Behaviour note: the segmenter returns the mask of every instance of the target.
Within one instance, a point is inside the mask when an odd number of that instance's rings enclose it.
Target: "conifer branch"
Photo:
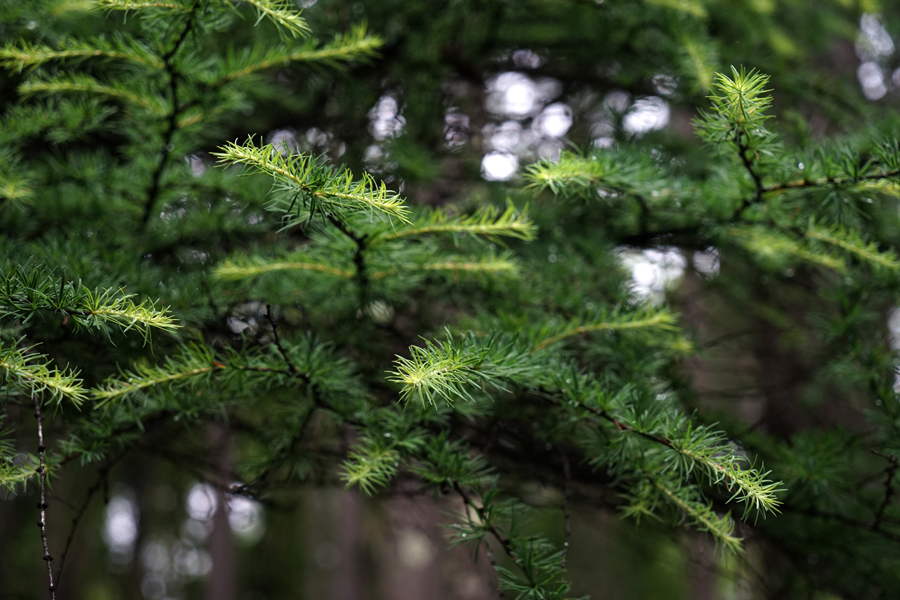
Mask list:
[[[215,268],[213,272],[214,277],[223,281],[244,279],[281,271],[314,271],[346,279],[354,278],[354,270],[342,269],[336,266],[311,261],[302,254],[291,255],[290,260],[282,260],[270,261],[262,257],[254,256],[240,257],[226,260]]]
[[[267,276],[263,284],[282,294],[324,298],[315,327],[349,345],[351,352],[292,335],[270,304],[251,303],[223,311],[194,292],[209,263],[259,237],[258,215],[235,206],[236,181],[207,172],[191,180],[176,216],[157,225],[166,249],[135,266],[110,255],[141,255],[109,217],[95,221],[94,206],[116,208],[133,200],[132,182],[142,176],[137,193],[143,228],[166,199],[175,162],[199,146],[200,128],[183,129],[259,98],[253,77],[292,65],[329,68],[372,57],[383,42],[360,26],[327,42],[304,40],[218,54],[232,27],[224,9],[270,21],[287,39],[310,31],[292,0],[95,0],[100,9],[140,11],[148,20],[134,35],[0,48],[0,66],[21,71],[84,62],[102,75],[29,73],[22,94],[79,94],[75,101],[50,99],[7,114],[0,152],[0,203],[34,199],[34,207],[4,213],[11,235],[6,254],[11,264],[29,253],[45,254],[77,271],[145,287],[159,282],[198,329],[196,339],[232,341],[221,346],[182,345],[157,360],[135,347],[119,374],[86,391],[78,373],[7,340],[62,331],[64,355],[89,359],[101,350],[70,336],[68,329],[177,330],[171,311],[117,289],[101,290],[24,269],[0,273],[0,382],[19,405],[22,393],[32,395],[38,420],[39,457],[24,457],[0,435],[0,489],[16,492],[40,479],[41,535],[53,597],[78,526],[113,459],[124,449],[157,443],[143,431],[227,415],[245,431],[255,477],[228,490],[250,495],[293,464],[311,415],[328,410],[340,427],[357,426],[359,442],[346,454],[342,479],[370,495],[405,472],[436,494],[457,494],[464,504],[454,543],[500,544],[517,567],[493,565],[506,596],[520,600],[561,600],[570,596],[565,577],[575,490],[570,457],[605,472],[590,485],[626,496],[623,514],[705,530],[733,552],[742,552],[736,520],[719,506],[743,503],[744,516],[792,511],[858,528],[874,559],[886,539],[895,542],[897,457],[880,472],[867,471],[856,480],[862,502],[838,504],[834,513],[793,506],[825,506],[848,467],[857,466],[859,446],[834,459],[803,447],[805,432],[767,449],[765,466],[751,451],[754,437],[732,438],[683,411],[694,401],[676,363],[687,343],[671,310],[643,306],[614,308],[610,300],[627,295],[607,243],[653,244],[723,252],[718,292],[736,297],[770,284],[760,271],[793,276],[787,268],[800,261],[849,275],[820,278],[805,269],[760,312],[768,321],[784,301],[811,298],[840,306],[804,323],[804,330],[824,329],[825,376],[841,380],[840,397],[867,381],[884,416],[875,422],[886,449],[896,446],[896,406],[884,312],[890,304],[900,260],[891,245],[892,204],[874,202],[875,193],[900,197],[900,149],[897,142],[791,157],[766,126],[771,99],[767,76],[738,69],[711,78],[715,42],[680,25],[669,33],[684,46],[656,85],[673,107],[684,100],[685,77],[712,89],[711,109],[698,120],[698,132],[722,159],[705,162],[698,151],[680,152],[677,144],[631,144],[620,110],[590,119],[616,129],[616,147],[542,161],[526,169],[529,188],[593,201],[545,212],[537,222],[565,219],[542,233],[559,264],[539,266],[540,248],[526,266],[511,251],[468,251],[468,244],[536,239],[536,223],[509,203],[460,214],[452,210],[410,210],[400,195],[366,172],[357,177],[319,157],[249,141],[224,145],[216,155],[222,162],[272,177],[277,192],[267,206],[292,233],[281,251],[246,250],[214,267],[220,282]],[[522,524],[516,488],[502,490],[484,449],[504,467],[525,456],[532,466],[558,468],[564,532],[561,552]],[[525,271],[525,281],[470,298],[453,293],[452,314],[472,330],[423,342],[395,361],[387,385],[378,366],[386,348],[447,312],[426,309],[438,292],[408,293],[417,285],[462,277],[493,281]],[[57,572],[51,569],[46,524],[47,471],[76,460],[106,464],[75,514]],[[58,454],[45,453],[41,408],[64,399],[96,401],[96,409],[66,423]],[[400,316],[385,332],[392,343],[364,343],[366,331],[342,321],[356,285],[361,316],[385,300]],[[396,147],[400,165],[430,172],[432,161],[411,141]],[[803,484],[786,508],[766,466]],[[702,0],[646,0],[697,17],[707,14]],[[875,576],[885,569],[861,555],[875,591],[890,590],[895,581]],[[246,319],[249,342],[238,349],[230,317]],[[142,158],[139,146],[148,131],[163,145]],[[812,538],[797,535],[788,553],[806,553]],[[343,357],[353,355],[364,365],[364,380]],[[852,357],[832,356],[850,341]],[[485,441],[481,454],[470,450],[469,440]],[[212,35],[194,44],[191,36],[203,29]],[[98,363],[84,377],[94,379],[105,367]],[[125,121],[112,116],[119,104],[126,108]],[[55,319],[51,328],[36,327],[40,318]],[[131,75],[110,78],[110,65]],[[445,249],[441,235],[464,248]],[[502,6],[487,28],[502,23]],[[45,148],[61,146],[66,161]],[[846,515],[868,511],[870,522]],[[805,590],[833,589],[814,581]],[[510,471],[534,475],[518,463]],[[498,41],[490,30],[485,49]],[[455,43],[439,52],[457,54]]]
[[[45,355],[36,353],[29,355],[24,354],[29,350],[21,351],[14,345],[5,347],[0,342],[0,379],[13,383],[27,395],[39,395],[45,392],[49,394],[51,399],[60,402],[66,397],[77,406],[86,398],[86,392],[82,385],[82,380],[78,378],[78,372],[71,370],[60,371],[50,367],[50,362]]]
[[[494,205],[483,208],[468,216],[451,216],[443,210],[432,210],[423,218],[414,218],[410,224],[402,227],[373,233],[369,245],[373,245],[406,237],[414,237],[442,233],[479,235],[495,242],[499,237],[512,237],[527,241],[536,239],[536,227],[527,215],[527,208],[520,213],[512,203],[508,201],[506,210],[500,215]]]
[[[14,465],[7,456],[0,456],[0,488],[7,493],[14,493],[19,487],[24,485],[34,477],[37,473],[37,467],[30,467],[23,465]]]
[[[139,367],[133,372],[122,373],[126,377],[126,381],[116,380],[107,380],[105,388],[92,390],[93,399],[101,401],[96,406],[101,407],[110,402],[136,393],[146,388],[184,382],[188,384],[193,383],[193,379],[204,378],[217,369],[224,368],[213,364],[209,366],[198,366],[197,368],[165,371],[160,369],[155,371],[148,367]]]
[[[24,82],[19,86],[19,92],[24,96],[39,94],[51,95],[73,93],[85,93],[95,95],[106,96],[143,109],[158,116],[165,114],[165,109],[156,95],[118,85],[107,85],[88,75],[74,73],[60,76],[35,78]]]
[[[767,479],[769,472],[752,468],[744,468],[745,459],[738,455],[722,434],[708,427],[693,427],[689,420],[680,415],[668,423],[663,423],[660,431],[655,431],[634,423],[628,422],[627,418],[606,408],[599,408],[585,401],[578,401],[580,407],[613,424],[619,432],[636,435],[672,451],[662,467],[663,471],[673,469],[688,478],[696,467],[703,472],[713,485],[722,485],[733,494],[728,500],[744,503],[746,515],[752,508],[759,514],[778,513],[782,504],[776,497],[776,492],[782,491],[781,482],[774,482]],[[551,397],[550,402],[557,406],[563,406],[559,401]]]
[[[712,112],[701,111],[700,117],[696,122],[698,132],[703,138],[717,146],[726,145],[734,149],[741,164],[754,184],[754,198],[745,198],[734,214],[740,213],[754,203],[762,202],[765,189],[759,164],[761,155],[770,155],[777,146],[774,134],[766,128],[765,121],[771,118],[764,113],[772,103],[771,90],[766,88],[770,78],[754,70],[747,72],[743,68],[739,70],[732,66],[732,77],[717,73],[713,85],[713,94],[709,97],[713,108]]]
[[[490,551],[486,538],[493,537],[503,547],[504,551],[514,562],[518,570],[518,574],[496,564],[492,560],[492,565],[500,580],[499,590],[512,592],[518,600],[529,598],[567,599],[570,585],[565,579],[564,552],[557,550],[555,546],[539,536],[529,536],[522,533],[517,513],[524,508],[514,502],[497,500],[497,488],[493,487],[481,496],[481,505],[475,502],[459,482],[450,478],[451,488],[464,500],[466,524],[453,527],[458,531],[455,543],[466,542],[485,546]],[[475,513],[477,520],[471,517],[470,510]]]
[[[858,235],[844,228],[834,227],[826,228],[811,221],[804,233],[805,236],[840,248],[864,262],[876,267],[896,271],[900,268],[900,261],[893,251],[881,252],[874,243],[867,243]]]
[[[28,169],[22,167],[20,157],[8,149],[0,149],[0,207],[16,204],[25,204],[29,202],[34,193],[33,187],[34,179],[33,173]]]
[[[781,503],[776,497],[776,492],[782,491],[781,482],[773,482],[767,479],[769,472],[761,469],[744,468],[742,463],[746,463],[746,459],[738,455],[722,434],[707,427],[693,427],[688,419],[678,419],[669,438],[663,443],[687,460],[676,468],[686,476],[691,474],[695,464],[704,471],[712,485],[723,485],[727,490],[732,492],[729,502],[736,500],[744,504],[746,513],[753,509],[759,514],[778,513]]]
[[[362,253],[368,246],[364,243],[361,252],[358,247],[354,251],[354,269],[348,269],[335,265],[318,262],[303,254],[294,254],[279,260],[270,260],[263,257],[251,256],[228,259],[215,268],[212,275],[219,280],[240,280],[283,271],[309,271],[347,279],[359,278],[360,266],[365,278],[365,286],[368,282],[399,276],[409,275],[419,272],[486,273],[516,276],[519,272],[519,265],[510,254],[505,253],[498,256],[490,254],[472,259],[464,257],[450,257],[439,262],[417,262],[411,261],[395,268],[369,271]],[[358,262],[357,255],[362,257],[362,266]]]
[[[368,496],[372,496],[378,489],[387,485],[398,472],[398,459],[401,455],[392,445],[376,449],[368,448],[364,452],[354,451],[347,452],[347,460],[343,463],[341,479],[346,482],[346,487],[358,486],[361,491]]]
[[[264,18],[268,18],[284,30],[291,34],[292,37],[302,37],[307,35],[310,30],[305,20],[300,16],[300,12],[296,10],[296,6],[288,0],[245,0],[245,2],[256,9],[258,15],[257,24]]]
[[[166,66],[158,56],[138,40],[119,34],[112,41],[100,36],[86,40],[64,39],[59,43],[60,49],[44,45],[24,44],[20,46],[9,45],[0,50],[0,66],[10,69],[15,69],[20,72],[27,68],[32,69],[53,61],[70,61],[96,58],[112,60],[119,60],[154,69],[162,69]]]
[[[190,345],[183,348],[181,353],[175,357],[167,357],[161,367],[138,365],[131,371],[123,371],[120,379],[112,378],[105,381],[102,387],[91,389],[91,397],[98,402],[99,408],[113,401],[120,400],[149,388],[165,385],[184,386],[195,386],[200,382],[207,379],[217,369],[226,368],[218,362],[209,348],[198,345]]]
[[[383,45],[383,40],[378,36],[368,34],[365,25],[361,24],[353,27],[348,33],[335,36],[333,40],[321,47],[313,39],[296,49],[273,48],[267,49],[250,48],[239,56],[230,56],[228,61],[222,67],[218,76],[209,83],[218,86],[276,67],[283,67],[295,63],[300,63],[336,67],[343,63],[364,60],[375,56],[377,49]]]
[[[715,75],[715,64],[719,61],[714,51],[709,45],[705,45],[692,36],[684,35],[678,41],[683,53],[681,63],[685,71],[694,78],[695,83],[692,87],[694,93],[707,91],[711,89]]]
[[[455,341],[449,337],[438,344],[426,339],[424,347],[410,347],[410,358],[398,356],[395,361],[396,369],[389,374],[388,380],[402,385],[401,400],[417,399],[422,405],[435,405],[438,398],[451,405],[458,399],[473,401],[470,389],[489,387],[503,391],[507,390],[505,383],[535,370],[534,359],[527,350],[511,339],[505,339],[499,336],[492,336],[478,342],[472,334]]]
[[[745,247],[762,266],[772,269],[783,268],[792,259],[797,259],[814,264],[839,272],[845,272],[847,267],[845,262],[840,258],[824,252],[814,251],[802,244],[798,239],[776,229],[757,225],[755,226],[735,227],[728,229],[728,233],[741,245]]]
[[[99,407],[159,388],[176,391],[183,390],[193,391],[211,386],[213,380],[233,389],[245,390],[255,386],[265,390],[275,385],[291,387],[301,383],[312,389],[352,395],[356,394],[355,377],[347,361],[331,355],[327,345],[318,343],[306,336],[299,341],[286,344],[279,338],[281,345],[278,356],[263,352],[262,348],[244,349],[241,353],[231,349],[223,355],[217,355],[207,346],[187,343],[157,366],[138,364],[130,370],[123,370],[118,378],[108,378],[102,386],[91,389],[90,394]],[[321,396],[316,395],[315,401],[322,402]]]
[[[161,0],[95,0],[97,9],[128,11],[139,11],[147,9],[159,9],[169,11],[175,13],[185,13],[190,12],[191,7],[180,3],[168,2]]]
[[[451,525],[455,532],[451,545],[466,543],[483,546],[490,551],[486,538],[493,537],[503,548],[505,553],[513,560],[521,575],[517,575],[491,561],[500,581],[500,589],[514,592],[517,598],[565,598],[570,586],[564,579],[564,554],[541,537],[525,535],[517,516],[525,507],[512,500],[499,500],[496,479],[481,455],[471,455],[465,442],[449,440],[446,432],[424,438],[421,430],[411,429],[398,415],[388,418],[393,426],[380,437],[371,426],[365,429],[363,441],[345,465],[344,479],[370,493],[377,487],[385,486],[398,471],[402,461],[409,460],[411,473],[421,477],[426,487],[443,494],[452,489],[463,501],[465,522]],[[470,490],[484,490],[477,503]]]
[[[594,150],[587,157],[571,152],[562,152],[558,160],[544,160],[530,166],[526,171],[525,176],[529,187],[539,192],[548,188],[555,195],[566,197],[579,196],[586,200],[594,200],[600,196],[612,200],[622,197],[629,197],[636,202],[638,210],[637,227],[639,236],[648,234],[652,206],[650,196],[655,202],[672,201],[679,193],[679,185],[671,183],[672,175],[667,174],[651,163],[643,156],[614,155],[607,151]]]
[[[525,173],[528,187],[537,191],[550,190],[554,195],[569,196],[582,196],[588,199],[596,199],[599,192],[633,196],[646,204],[646,194],[652,193],[656,198],[663,199],[674,196],[674,192],[665,181],[665,174],[644,155],[614,154],[608,151],[594,149],[587,156],[567,151],[561,153],[558,160],[542,160],[528,167]]]
[[[370,279],[375,280],[416,271],[437,271],[479,273],[507,274],[515,276],[519,273],[519,265],[512,259],[511,255],[505,254],[498,257],[490,255],[482,257],[477,260],[470,260],[460,259],[437,262],[415,263],[388,270],[373,272]]]
[[[31,464],[31,461],[20,461],[16,460],[17,453],[10,439],[12,429],[0,429],[0,493],[7,494],[14,494],[20,486],[24,486],[37,472],[37,468]],[[6,416],[0,412],[0,425]]]
[[[705,504],[685,498],[658,479],[644,472],[648,479],[656,489],[660,491],[668,501],[682,511],[687,518],[695,524],[700,531],[705,531],[711,534],[716,541],[722,544],[735,554],[743,554],[741,539],[734,535],[734,522],[728,515],[718,516],[713,512],[711,504]]]
[[[517,562],[519,562],[511,543],[507,537],[501,533],[493,523],[493,519],[485,513],[483,506],[479,506],[462,487],[458,481],[453,480],[451,485],[453,490],[460,496],[466,506],[467,510],[471,509],[478,516],[481,526],[493,536],[495,540],[499,543],[509,557]]]
[[[742,126],[761,125],[771,117],[764,114],[771,105],[772,100],[771,89],[767,89],[770,77],[755,70],[746,71],[742,68],[739,70],[732,65],[731,70],[731,77],[722,73],[717,73],[715,78],[713,94],[709,97],[714,108],[720,116],[730,122]]]
[[[647,309],[633,313],[602,315],[596,320],[586,322],[579,320],[575,320],[567,324],[558,331],[536,343],[534,347],[535,352],[555,343],[571,337],[594,332],[606,331],[639,330],[678,331],[676,316],[667,311]]]
[[[743,503],[747,511],[776,512],[780,503],[775,496],[780,484],[767,480],[768,472],[742,468],[745,458],[739,457],[721,434],[705,427],[693,427],[688,419],[678,414],[656,422],[634,414],[628,417],[628,409],[616,410],[610,401],[602,401],[597,407],[596,384],[582,376],[572,375],[566,379],[564,394],[578,402],[578,406],[613,424],[619,432],[633,434],[665,448],[668,452],[659,467],[662,472],[674,470],[687,479],[696,467],[703,472],[714,485],[724,485],[732,494],[731,499]],[[524,350],[516,344],[493,337],[486,340],[465,337],[457,341],[448,339],[439,344],[427,340],[424,347],[411,347],[411,358],[397,357],[397,368],[388,379],[402,385],[401,398],[405,400],[415,398],[425,405],[434,405],[439,398],[450,404],[459,399],[472,401],[471,390],[490,387],[503,391],[512,383],[541,392],[544,379],[539,370],[546,369],[556,373],[566,368],[556,363],[547,364],[547,356]],[[550,393],[550,402],[558,406],[563,406],[554,396],[558,391]]]
[[[0,277],[0,317],[20,319],[27,323],[40,311],[47,310],[62,314],[65,322],[71,321],[79,328],[107,330],[108,325],[115,325],[124,331],[135,330],[148,340],[152,329],[173,332],[180,327],[167,307],[158,309],[152,301],[146,300],[139,303],[134,302],[134,295],[112,289],[92,290],[82,284],[42,274],[41,270],[18,267],[10,273]]]
[[[272,176],[276,181],[285,185],[286,194],[291,200],[283,207],[284,200],[275,200],[270,209],[280,211],[293,218],[286,226],[299,222],[294,209],[299,199],[308,203],[307,207],[313,213],[317,208],[356,211],[364,210],[395,218],[408,224],[408,210],[403,201],[395,192],[388,190],[384,183],[379,184],[366,172],[360,180],[354,180],[352,173],[344,168],[336,170],[332,167],[320,164],[315,156],[302,154],[286,156],[271,144],[257,147],[251,137],[243,146],[232,142],[220,148],[221,152],[212,153],[224,163],[245,164],[259,172]]]
[[[449,340],[439,347],[426,340],[426,348],[410,347],[411,358],[397,357],[397,370],[388,379],[404,386],[400,397],[406,400],[414,396],[423,403],[432,404],[439,398],[448,403],[453,403],[457,398],[472,399],[466,387],[477,385],[478,381],[484,378],[479,369],[483,360],[483,355],[463,356],[463,347],[455,347]]]

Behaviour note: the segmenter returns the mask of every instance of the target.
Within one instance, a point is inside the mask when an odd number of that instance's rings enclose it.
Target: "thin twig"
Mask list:
[[[564,483],[562,507],[564,518],[564,532],[563,555],[561,566],[565,570],[571,534],[570,521],[569,500],[570,492],[571,474],[569,461],[566,452],[560,451],[564,474]]]
[[[755,196],[753,200],[745,199],[736,213],[740,213],[752,203],[761,203],[763,194],[766,190],[762,182],[761,176],[754,170],[752,158],[748,154],[751,149],[746,141],[747,135],[740,127],[737,132],[736,143],[742,163],[746,170],[750,174],[755,186]]]
[[[748,335],[755,333],[755,330],[751,329],[743,329],[722,334],[700,343],[700,347],[704,350],[714,347],[724,342],[729,341],[737,337]]]
[[[63,571],[69,551],[79,524],[87,510],[93,497],[101,488],[105,488],[109,470],[118,459],[116,459],[101,467],[97,479],[87,491],[86,496],[73,519],[70,531],[65,544],[64,549],[60,556],[60,562],[57,572],[56,586],[58,587],[61,581]]]
[[[462,498],[466,505],[471,507],[480,519],[482,523],[488,522],[481,507],[477,506],[460,485],[455,481],[452,482],[453,488],[457,493]],[[505,552],[516,561],[517,558],[508,539],[503,536],[492,524],[487,529],[503,547]]]
[[[206,279],[202,279],[201,284],[205,291],[207,295],[208,304],[214,315],[216,319],[220,319],[222,315],[220,313],[219,307],[215,300],[211,289]]]
[[[48,507],[46,500],[46,487],[45,448],[43,433],[43,419],[38,396],[34,393],[32,396],[35,408],[35,416],[37,421],[39,466],[38,470],[40,485],[40,501],[38,505],[40,512],[40,520],[38,524],[40,528],[44,552],[43,559],[46,563],[48,572],[49,588],[51,600],[55,600],[55,588],[51,563],[54,558],[50,555],[46,532],[46,511]]]
[[[160,193],[162,176],[167,166],[173,149],[172,144],[178,128],[178,118],[183,107],[179,107],[178,90],[178,81],[180,74],[172,60],[187,38],[193,28],[197,10],[200,4],[199,0],[192,7],[185,25],[172,47],[162,58],[165,65],[165,71],[169,77],[169,85],[172,107],[167,117],[167,126],[164,136],[158,163],[151,177],[151,182],[145,202],[141,223],[141,228],[146,228],[152,214],[153,208]]]
[[[266,466],[261,471],[253,481],[242,484],[236,484],[227,489],[226,492],[234,495],[252,495],[249,491],[255,486],[265,481],[272,473],[274,468],[280,465],[281,460],[287,457],[296,445],[302,441],[307,426],[315,413],[315,405],[308,411],[303,421],[297,429],[296,433],[286,445],[279,451],[277,455],[268,461]]]
[[[629,432],[674,450],[676,450],[675,446],[671,440],[640,430],[629,424],[619,420],[605,410],[581,403],[578,406],[611,423],[620,431],[625,432]],[[551,394],[545,392],[539,397],[556,406],[561,406],[560,401]]]
[[[287,363],[287,375],[302,379],[309,387],[311,398],[316,407],[334,412],[340,416],[344,422],[354,426],[363,427],[363,423],[342,412],[327,402],[323,397],[318,387],[314,385],[310,374],[302,371],[292,362],[285,348],[282,344],[278,335],[277,326],[271,315],[271,311],[270,304],[267,303],[265,316],[273,330],[274,341],[277,349]],[[246,370],[259,371],[273,371],[273,369],[262,367],[242,367]]]
[[[784,512],[791,512],[821,519],[835,521],[848,526],[870,531],[896,543],[900,543],[900,535],[889,532],[882,528],[875,529],[871,523],[856,519],[837,513],[824,512],[814,508],[796,509],[792,509],[784,506],[779,508]]]
[[[265,316],[271,327],[273,333],[275,346],[284,359],[288,367],[290,374],[295,374],[299,372],[299,368],[294,365],[289,356],[279,337],[276,324],[271,314],[271,305],[267,303],[266,308]]]
[[[364,310],[368,294],[369,280],[366,270],[364,252],[367,246],[367,235],[358,235],[348,228],[344,222],[332,215],[326,213],[327,220],[335,226],[342,233],[353,241],[356,245],[353,259],[356,271],[356,277],[359,288],[360,299],[360,308]]]
[[[472,520],[470,513],[470,508],[475,512],[479,520],[482,524],[486,522],[485,517],[482,511],[470,498],[460,485],[454,480],[452,484],[454,490],[463,500],[466,511],[466,515],[471,524]],[[506,554],[518,562],[516,556],[513,554],[510,542],[504,537],[491,525],[488,530],[502,546]],[[500,587],[499,576],[497,570],[497,563],[489,546],[485,542],[486,552],[494,573],[498,576],[498,593],[501,599],[505,597]]]
[[[894,492],[892,485],[892,481],[898,469],[898,458],[891,454],[886,454],[874,449],[869,450],[874,454],[887,459],[890,463],[886,470],[885,489],[885,493],[882,502],[877,511],[872,527],[873,530],[879,530],[886,510]]]

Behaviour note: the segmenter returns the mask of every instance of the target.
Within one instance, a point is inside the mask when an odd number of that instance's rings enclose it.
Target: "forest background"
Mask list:
[[[900,13],[895,2],[728,0],[404,1],[186,2],[4,0],[0,12],[2,112],[0,183],[4,291],[0,291],[4,427],[0,474],[0,599],[47,597],[46,532],[60,599],[475,598],[511,598],[891,598],[900,592],[900,515],[893,492],[900,448],[894,380],[896,347],[898,122]],[[482,528],[494,489],[532,518],[507,538]],[[545,553],[518,576],[504,544],[540,532],[563,554]],[[650,449],[678,439],[705,453],[709,472]],[[608,399],[593,409],[551,375],[591,383]],[[298,157],[311,156],[373,176],[361,187]],[[393,248],[389,241],[440,227],[460,235]],[[307,186],[301,195],[267,162],[275,156]],[[424,374],[456,370],[460,378],[416,388]],[[448,541],[466,532],[491,544],[490,551]],[[38,396],[48,455],[38,448],[34,396]],[[268,175],[242,177],[225,163],[248,164]],[[421,405],[423,430],[414,438],[415,412],[390,409]],[[39,460],[53,475],[40,501]],[[748,102],[749,115],[734,112],[735,93]],[[365,211],[333,198],[365,197]],[[170,386],[177,372],[203,376]],[[593,435],[577,423],[601,421]],[[546,586],[528,578],[550,572]]]

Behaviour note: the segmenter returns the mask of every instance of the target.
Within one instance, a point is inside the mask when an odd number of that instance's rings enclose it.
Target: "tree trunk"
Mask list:
[[[231,449],[229,433],[226,425],[217,423],[213,427],[211,434],[211,461],[216,469],[216,497],[217,509],[213,518],[213,529],[210,535],[208,548],[212,559],[212,570],[206,585],[204,596],[206,600],[237,600],[238,594],[237,551],[229,524],[227,498],[223,489],[232,482],[227,481],[227,474],[231,472]]]

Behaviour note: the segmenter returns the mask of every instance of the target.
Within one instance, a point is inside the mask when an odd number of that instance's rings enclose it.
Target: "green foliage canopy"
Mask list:
[[[254,141],[271,117],[249,117],[261,106],[299,110],[280,79],[307,77],[313,98],[351,64],[422,71],[420,64],[390,58],[433,47],[416,28],[398,36],[386,18],[386,40],[356,23],[324,43],[310,37],[315,28],[288,1],[101,1],[80,17],[87,23],[128,16],[119,31],[49,30],[44,39],[12,39],[0,52],[17,100],[6,105],[0,144],[0,219],[4,265],[0,275],[0,375],[3,411],[20,417],[31,406],[54,427],[53,442],[30,452],[6,440],[0,443],[0,489],[18,495],[40,488],[42,507],[49,479],[111,465],[157,446],[178,448],[189,467],[208,449],[177,440],[177,431],[227,427],[239,481],[226,491],[268,500],[292,496],[297,485],[340,480],[373,496],[409,477],[427,494],[457,497],[462,508],[449,527],[453,542],[509,556],[495,568],[503,595],[519,599],[569,598],[565,551],[534,530],[516,479],[531,470],[566,490],[612,492],[606,505],[642,525],[703,532],[736,556],[745,552],[745,541],[803,558],[813,548],[832,566],[848,551],[838,533],[822,529],[832,521],[854,529],[853,562],[842,569],[769,573],[791,593],[831,589],[851,596],[862,578],[879,598],[900,591],[895,563],[873,562],[899,539],[893,489],[900,439],[892,346],[885,325],[897,291],[897,183],[900,147],[894,124],[819,146],[795,134],[789,143],[776,125],[773,81],[759,70],[740,67],[717,73],[720,51],[707,25],[721,21],[722,3],[647,1],[636,12],[624,6],[561,8],[585,17],[575,41],[594,23],[654,25],[635,45],[661,47],[639,67],[614,33],[607,41],[630,70],[616,84],[666,71],[682,78],[683,104],[699,108],[692,127],[702,143],[686,148],[666,137],[626,135],[620,111],[610,142],[531,162],[517,191],[473,186],[458,193],[464,205],[411,206],[397,180],[340,165],[343,154]],[[680,248],[683,252],[716,250],[724,263],[713,292],[756,325],[798,331],[821,351],[812,393],[839,382],[850,407],[864,406],[863,422],[834,428],[757,429],[703,401],[685,374],[685,363],[699,351],[692,325],[671,305],[655,306],[634,297],[614,253],[624,247]],[[593,60],[571,42],[561,48],[558,28],[532,26],[552,10],[539,1],[477,13],[472,32],[460,30],[470,2],[450,2],[434,19],[444,34],[541,47],[564,64]],[[408,86],[408,132],[383,144],[414,191],[423,189],[440,169],[427,149],[436,85]],[[739,2],[759,26],[748,43],[765,48],[780,76],[786,59],[799,55],[768,12]],[[802,71],[785,97],[808,95],[821,83]],[[519,464],[511,468],[495,448],[501,423]],[[353,93],[348,106],[324,102],[324,115],[354,115]],[[858,490],[843,481],[853,467],[864,473]],[[839,89],[820,101],[826,113],[842,100]],[[797,324],[790,311],[814,299]],[[321,450],[347,438],[336,458]],[[832,34],[844,9],[830,7]],[[345,87],[365,84],[366,66]],[[320,417],[330,425],[324,432],[309,425]],[[222,141],[239,130],[244,143]]]

